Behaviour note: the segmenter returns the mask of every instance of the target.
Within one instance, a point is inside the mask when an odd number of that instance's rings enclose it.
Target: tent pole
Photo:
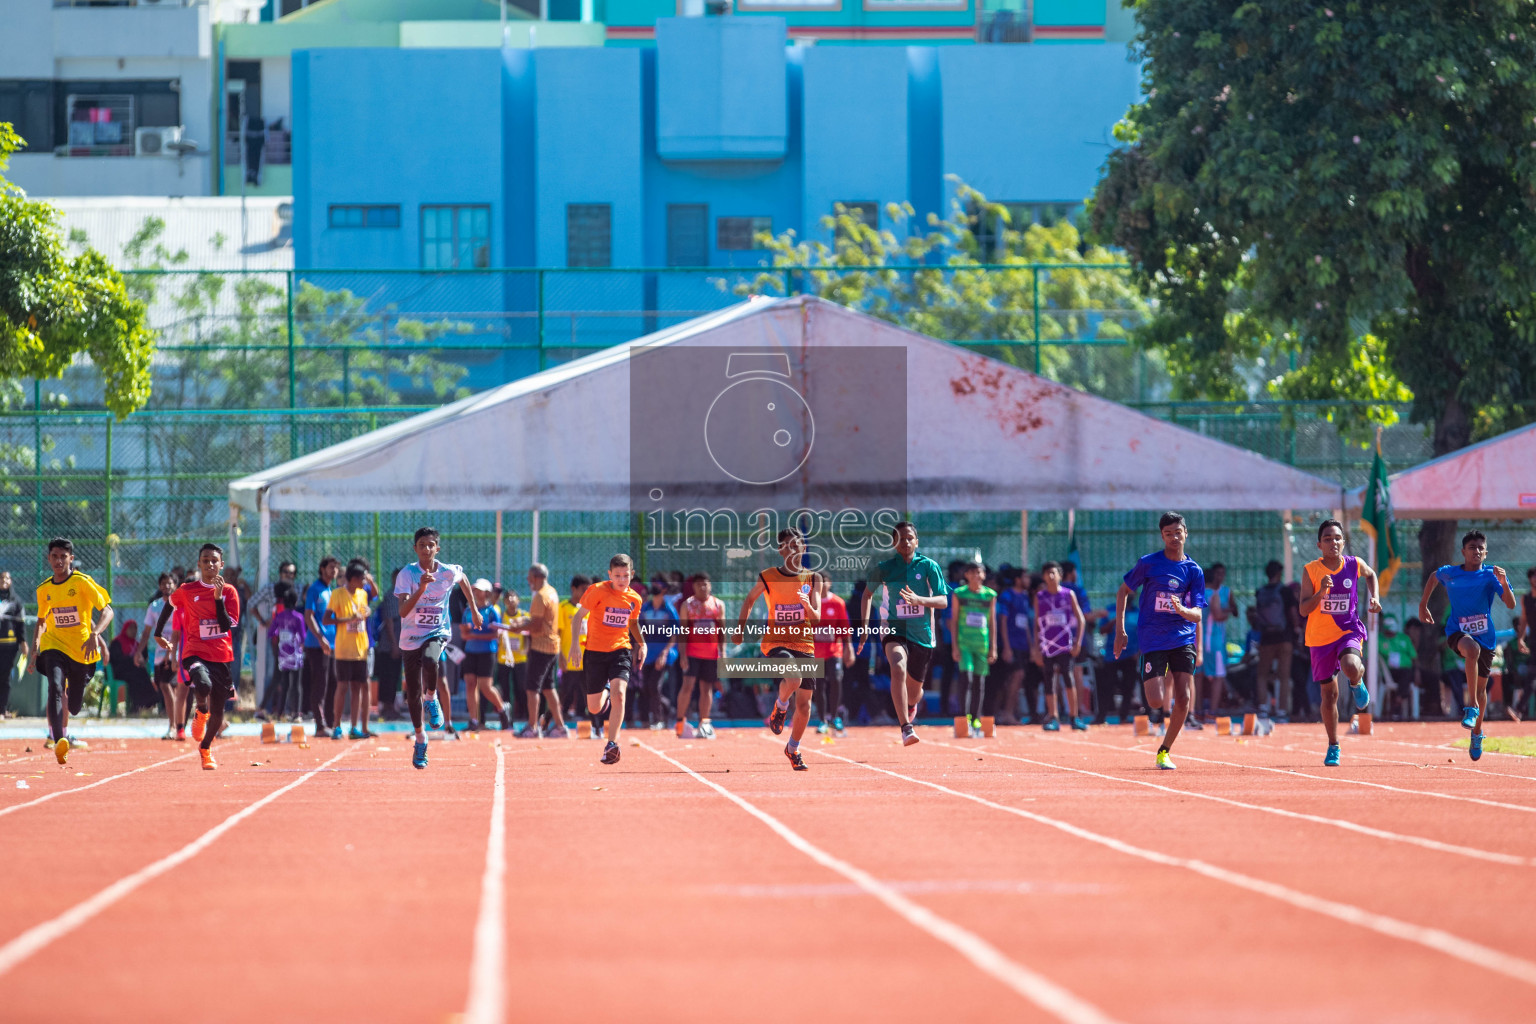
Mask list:
[[[503,540],[503,512],[499,510],[495,513],[495,555],[494,559],[495,569],[494,582],[498,588],[501,584],[503,565],[503,554],[502,550]]]
[[[536,508],[532,510],[531,520],[531,557],[530,562],[540,562],[540,511]]]
[[[1282,515],[1282,540],[1283,562],[1284,569],[1283,580],[1288,582],[1294,579],[1294,557],[1292,541],[1293,511],[1287,508]]]
[[[265,491],[258,491],[257,497],[259,512],[258,560],[256,590],[260,589],[268,579],[271,549],[271,520]],[[255,666],[255,692],[257,708],[261,707],[264,697],[268,651],[268,646],[258,629],[257,634]]]
[[[1029,564],[1029,513],[1025,511],[1020,511],[1020,567],[1026,569]]]

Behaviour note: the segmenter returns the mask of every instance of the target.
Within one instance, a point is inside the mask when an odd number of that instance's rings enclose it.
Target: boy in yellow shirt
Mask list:
[[[32,668],[44,677],[47,687],[47,713],[51,742],[58,764],[65,765],[70,746],[66,731],[70,714],[80,714],[86,688],[105,649],[104,633],[114,618],[109,596],[92,578],[73,569],[72,541],[57,537],[49,543],[47,558],[53,574],[39,585],[36,592],[38,609]],[[99,621],[93,615],[98,611],[102,612]]]
[[[350,692],[352,707],[350,739],[356,740],[372,737],[367,727],[370,707],[367,660],[370,641],[367,629],[367,620],[369,613],[368,572],[362,565],[354,563],[346,569],[345,585],[332,590],[322,624],[336,627],[334,654],[338,688],[336,714],[332,738],[338,740],[343,737],[340,723],[343,694]]]

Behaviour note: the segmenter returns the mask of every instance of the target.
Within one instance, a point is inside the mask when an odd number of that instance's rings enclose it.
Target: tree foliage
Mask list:
[[[1085,245],[1073,222],[1014,224],[1009,208],[958,182],[948,218],[930,215],[923,231],[916,230],[911,204],[890,204],[885,211],[891,230],[864,223],[858,210],[839,205],[820,224],[834,241],[799,240],[792,230],[777,236],[759,235],[758,244],[769,252],[771,267],[812,269],[760,274],[738,292],[783,293],[786,288],[807,292],[940,339],[963,342],[1005,362],[1035,368],[1051,378],[1095,393],[1131,398],[1134,352],[1124,343],[1147,310],[1116,255],[1101,246]]]
[[[1393,402],[1412,393],[1414,419],[1434,423],[1437,453],[1463,446],[1477,430],[1504,430],[1536,415],[1536,336],[1531,325],[1536,284],[1536,76],[1536,5],[1508,0],[1452,5],[1439,0],[1399,0],[1393,3],[1207,0],[1138,0],[1135,53],[1144,63],[1144,97],[1117,131],[1124,145],[1111,155],[1092,206],[1094,232],[1128,252],[1157,311],[1141,337],[1167,353],[1184,390],[1225,398],[1238,387],[1237,365],[1258,358],[1295,356],[1298,368],[1273,382],[1278,395]],[[1380,421],[1388,412],[1382,403],[1365,414]]]
[[[149,399],[154,336],[147,324],[145,305],[130,294],[123,277],[97,252],[89,249],[72,256],[67,254],[55,207],[31,200],[0,176],[0,377],[56,379],[80,355],[89,358],[103,378],[105,406],[122,418]],[[9,124],[0,123],[0,172],[23,142]]]

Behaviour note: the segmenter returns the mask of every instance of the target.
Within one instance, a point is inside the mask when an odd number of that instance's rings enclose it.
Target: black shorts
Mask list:
[[[165,655],[157,660],[154,667],[153,680],[157,686],[164,686],[176,682],[176,674],[175,667],[169,656]]]
[[[909,639],[901,637],[888,638],[884,641],[888,660],[890,648],[895,645],[907,651],[907,668],[908,678],[921,684],[925,684],[934,659],[935,647],[924,647]]]
[[[490,651],[483,652],[466,652],[463,660],[460,665],[461,674],[481,677],[493,677],[496,665],[494,652]]]
[[[63,652],[55,649],[40,651],[36,658],[38,671],[44,678],[50,688],[54,687],[56,675],[62,686],[71,714],[79,714],[83,701],[86,686],[96,673],[98,663],[83,663],[76,661]]]
[[[555,688],[555,668],[558,654],[529,651],[523,678],[523,688],[530,693]]]
[[[181,660],[181,668],[194,688],[210,687],[213,692],[223,692],[226,698],[233,693],[233,685],[231,675],[231,662],[215,662],[194,656]]]
[[[621,679],[628,683],[632,677],[632,649],[625,647],[606,652],[587,650],[584,654],[584,673],[586,693],[592,695],[599,693],[608,688],[611,681]]]
[[[813,655],[808,655],[779,646],[775,646],[765,652],[766,657],[772,659],[813,659]],[[802,677],[798,689],[808,691],[814,691],[816,679],[812,678],[806,678]],[[785,676],[778,677],[777,682],[782,682],[783,678],[789,677],[790,673],[786,671]]]
[[[368,680],[367,661],[363,659],[350,660],[337,658],[334,663],[338,684],[365,684]]]
[[[1192,675],[1195,669],[1196,651],[1193,643],[1170,650],[1141,652],[1140,659],[1143,680],[1158,679],[1170,673]]]
[[[688,670],[685,674],[688,678],[692,678],[701,683],[708,683],[713,684],[719,682],[718,659],[689,656],[689,663]]]
[[[1072,670],[1073,660],[1070,651],[1065,651],[1058,654],[1043,657],[1043,674],[1047,680],[1052,680],[1058,672],[1065,685],[1072,686]]]
[[[1484,679],[1490,676],[1494,651],[1478,643],[1479,650],[1478,661],[1478,675]],[[1451,648],[1459,654],[1459,645],[1463,638],[1470,639],[1477,644],[1477,639],[1459,631],[1448,635],[1448,642]]]

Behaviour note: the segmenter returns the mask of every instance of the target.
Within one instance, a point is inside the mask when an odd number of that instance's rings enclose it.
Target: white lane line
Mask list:
[[[1529,782],[1536,782],[1536,777],[1500,772],[1496,772],[1459,765],[1449,764],[1440,764],[1430,761],[1409,761],[1362,754],[1352,749],[1348,756],[1352,758],[1422,768],[1468,772],[1492,777],[1509,778]],[[1290,751],[1300,749],[1300,744],[1286,744],[1285,749]],[[1304,753],[1318,753],[1310,750],[1299,750]],[[1443,748],[1448,752],[1456,748]]]
[[[468,1000],[462,1024],[504,1024],[506,999],[504,972],[506,967],[505,896],[506,828],[505,805],[505,754],[501,742],[495,742],[496,768],[485,865],[481,886],[481,900],[475,929]]]
[[[1431,791],[1412,789],[1351,778],[1341,775],[1321,775],[1304,772],[1298,770],[1200,757],[1182,750],[1177,755],[1178,759],[1269,772],[1325,782],[1359,786],[1389,791],[1481,805],[1536,814],[1536,806],[1516,804],[1482,798]],[[1133,749],[1088,741],[1063,739],[1057,741],[1127,753],[1141,753]]]
[[[188,753],[118,774],[84,785],[64,790],[55,791],[23,803],[0,808],[0,817],[63,796],[85,791],[125,777],[191,757]]]
[[[1141,786],[1180,796],[1206,800],[1231,806],[1329,826],[1375,838],[1412,845],[1442,853],[1448,853],[1508,866],[1527,867],[1536,862],[1527,857],[1490,851],[1374,828],[1343,819],[1310,814],[1151,783],[1004,753],[982,746],[964,748],[941,742],[933,742],[937,746],[960,750],[985,751],[988,755],[1117,782]]]
[[[786,843],[819,864],[844,877],[911,924],[954,949],[978,968],[1036,1005],[1067,1024],[1110,1024],[1114,1020],[1096,1007],[1042,975],[1014,961],[984,939],[907,898],[890,885],[812,844],[773,816],[658,749],[643,742],[639,745],[706,785],[770,828]]]
[[[1372,738],[1375,743],[1391,744],[1426,749],[1465,753],[1466,748],[1455,746],[1449,741],[1443,744],[1427,744],[1381,737],[1373,734]],[[1491,750],[1485,750],[1483,755],[1498,758],[1519,759],[1527,763],[1536,762],[1536,758],[1529,755],[1511,753]]]
[[[27,930],[0,947],[0,977],[29,957],[88,921],[145,884],[190,860],[245,819],[328,768],[355,748],[350,746],[319,766],[243,808],[178,850],[115,882],[60,914]]]
[[[817,754],[935,790],[1047,826],[1110,849],[1160,865],[1179,868],[1304,909],[1398,939],[1414,943],[1536,987],[1536,964],[1439,929],[1417,925],[1229,870],[1195,859],[1178,857],[1147,849],[1053,818],[991,801],[985,798],[817,749]]]

